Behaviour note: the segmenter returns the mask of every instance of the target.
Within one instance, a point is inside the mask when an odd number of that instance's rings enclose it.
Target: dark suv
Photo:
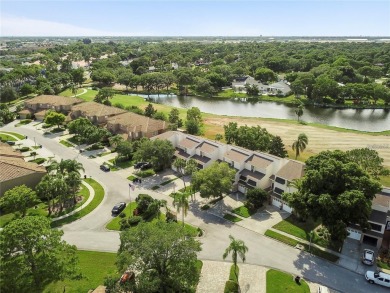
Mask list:
[[[112,214],[116,215],[121,213],[125,208],[126,207],[126,203],[122,202],[121,202],[117,204],[113,207],[112,212]]]
[[[110,171],[110,167],[106,165],[100,165],[100,169],[103,171],[107,172]]]
[[[143,165],[148,164],[148,162],[139,162],[135,164],[134,167],[135,169],[139,169],[142,168]]]
[[[142,170],[144,170],[152,168],[152,164],[150,163],[146,163],[139,168]]]

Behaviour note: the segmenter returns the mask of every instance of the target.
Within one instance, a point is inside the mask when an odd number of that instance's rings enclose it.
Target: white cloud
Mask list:
[[[106,36],[141,35],[138,33],[122,33],[106,31],[102,31],[73,25],[64,23],[55,22],[21,17],[10,16],[6,16],[2,15],[0,22],[0,35],[3,36]]]

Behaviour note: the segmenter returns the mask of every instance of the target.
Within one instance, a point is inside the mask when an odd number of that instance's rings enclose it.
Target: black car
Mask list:
[[[15,145],[15,141],[7,141],[5,142],[9,145]]]
[[[107,172],[110,171],[110,167],[106,165],[100,165],[100,169],[103,171]]]
[[[140,169],[143,170],[149,169],[152,168],[152,164],[151,163],[147,163],[143,165],[142,165]]]
[[[143,165],[148,164],[148,162],[139,162],[135,164],[134,167],[135,169],[139,169],[142,168]]]
[[[112,212],[112,214],[119,214],[123,211],[126,206],[126,203],[122,202],[121,202],[117,204],[113,207]]]

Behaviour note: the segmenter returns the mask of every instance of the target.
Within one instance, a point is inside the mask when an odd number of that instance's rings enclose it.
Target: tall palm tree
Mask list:
[[[297,115],[298,123],[300,118],[303,114],[303,107],[304,106],[300,105],[295,109],[295,114]]]
[[[292,144],[292,148],[295,152],[296,156],[295,159],[305,150],[308,143],[308,138],[306,134],[302,133],[300,135],[299,133],[298,139]]]
[[[183,226],[184,228],[184,217],[186,216],[189,209],[188,195],[185,193],[176,193],[173,201],[173,205],[177,208],[177,212],[180,212],[181,209],[182,216],[182,220]]]
[[[65,179],[65,181],[69,187],[71,194],[73,197],[73,203],[75,204],[77,203],[76,198],[76,194],[81,183],[81,177],[79,173],[75,171],[71,171]]]
[[[239,256],[244,263],[246,259],[245,257],[245,253],[248,252],[248,248],[242,240],[235,239],[233,236],[229,235],[230,240],[230,244],[229,245],[226,249],[223,255],[223,259],[227,259],[226,258],[231,252],[232,256],[232,258],[235,268],[235,272],[237,278],[237,257]]]
[[[186,174],[185,169],[186,165],[186,161],[184,159],[180,158],[176,158],[173,163],[173,165],[182,176],[182,178],[184,186],[184,191],[186,188],[185,180],[184,178]]]

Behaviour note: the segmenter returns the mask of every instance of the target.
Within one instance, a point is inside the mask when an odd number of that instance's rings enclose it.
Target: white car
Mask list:
[[[365,277],[368,282],[372,284],[378,284],[390,288],[390,275],[382,272],[367,271],[365,275]]]
[[[369,249],[364,249],[362,258],[362,262],[367,265],[373,265],[374,263],[375,258],[374,257],[374,251]]]

